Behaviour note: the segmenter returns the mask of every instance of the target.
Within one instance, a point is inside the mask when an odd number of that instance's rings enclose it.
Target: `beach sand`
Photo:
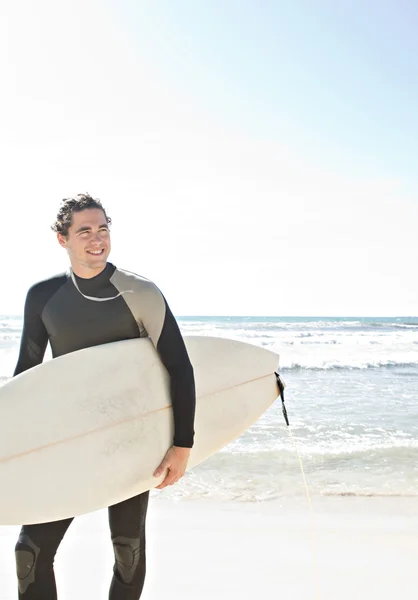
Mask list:
[[[387,498],[326,497],[313,499],[313,521],[307,502],[301,498],[255,504],[234,502],[219,503],[207,500],[185,500],[177,501],[151,498],[147,528],[148,570],[142,599],[220,600],[249,599],[311,600],[388,599],[415,600],[418,594],[418,498]],[[56,570],[59,600],[98,600],[107,598],[113,563],[105,510],[76,519],[67,533],[56,558]],[[0,574],[1,600],[17,599],[13,552],[18,532],[18,527],[0,527]]]

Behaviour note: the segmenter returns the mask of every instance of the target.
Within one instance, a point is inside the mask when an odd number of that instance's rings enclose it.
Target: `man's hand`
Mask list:
[[[167,452],[163,460],[154,473],[154,477],[159,477],[164,471],[168,470],[165,478],[155,489],[162,489],[167,486],[176,483],[184,474],[186,470],[188,461],[190,455],[191,449],[182,447],[172,446]]]

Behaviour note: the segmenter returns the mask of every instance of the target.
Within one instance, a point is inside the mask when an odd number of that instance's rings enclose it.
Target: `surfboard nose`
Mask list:
[[[273,374],[278,369],[280,356],[268,349],[236,340],[225,338],[205,336],[185,336],[185,343],[195,371],[196,388],[198,396],[203,396],[234,387]]]

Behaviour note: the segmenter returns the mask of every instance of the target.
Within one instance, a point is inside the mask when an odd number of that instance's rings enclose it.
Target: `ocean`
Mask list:
[[[200,498],[249,502],[262,502],[285,497],[303,497],[306,493],[301,467],[304,471],[310,495],[418,496],[418,317],[381,318],[269,317],[179,317],[178,321],[183,334],[217,336],[240,340],[271,349],[280,354],[280,371],[286,383],[285,398],[290,424],[287,429],[279,400],[242,436],[189,473],[175,486],[153,494],[173,499]],[[11,377],[17,357],[22,325],[21,316],[0,316],[0,385]]]

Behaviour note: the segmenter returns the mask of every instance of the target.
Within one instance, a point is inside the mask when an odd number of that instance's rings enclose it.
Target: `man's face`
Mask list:
[[[94,276],[104,269],[111,249],[110,234],[104,212],[100,209],[96,208],[92,208],[72,213],[72,223],[66,238],[61,234],[57,234],[59,242],[67,251],[74,271],[82,277]]]

